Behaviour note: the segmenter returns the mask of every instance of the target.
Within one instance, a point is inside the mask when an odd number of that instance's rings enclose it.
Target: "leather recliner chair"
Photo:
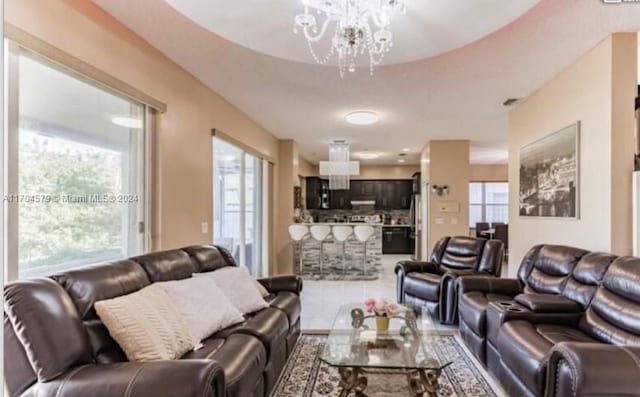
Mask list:
[[[186,248],[154,253],[106,264],[66,272],[47,278],[15,281],[4,287],[5,304],[4,309],[5,389],[9,396],[111,397],[122,396],[264,397],[269,395],[300,333],[300,293],[303,280],[294,276],[283,276],[258,280],[270,294],[265,298],[270,307],[245,316],[244,322],[222,330],[203,341],[203,347],[176,360],[153,362],[128,362],[124,353],[112,338],[96,314],[93,305],[97,301],[132,293],[154,282],[189,278],[193,273],[215,271],[226,266],[238,266],[225,248],[213,246],[195,246]]]
[[[473,275],[492,278],[500,276],[504,253],[503,243],[499,241],[460,236],[461,237],[446,237],[439,240],[434,246],[429,262],[404,261],[398,263],[395,269],[397,280],[397,298],[399,303],[426,307],[432,317],[445,324],[455,324],[458,318],[457,311],[457,285],[455,281],[458,277]]]

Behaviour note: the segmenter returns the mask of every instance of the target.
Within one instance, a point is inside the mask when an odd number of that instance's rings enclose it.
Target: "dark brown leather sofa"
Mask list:
[[[471,350],[486,363],[489,370],[497,377],[508,394],[522,396],[624,396],[639,395],[640,383],[640,258],[614,256],[609,254],[593,253],[570,247],[544,245],[534,247],[525,257],[518,272],[518,280],[482,280],[476,277],[458,279],[460,298],[460,328],[463,338]]]
[[[460,236],[461,237],[446,237],[439,240],[434,247],[429,262],[404,261],[398,263],[395,269],[397,280],[397,298],[399,303],[426,307],[433,318],[445,324],[455,324],[458,318],[457,311],[457,285],[454,281],[461,276],[478,275],[482,277],[498,277],[501,271],[504,253],[503,243],[499,241]]]
[[[5,285],[4,348],[5,381],[9,396],[112,397],[128,396],[261,397],[269,395],[300,333],[300,303],[301,279],[292,275],[259,280],[271,294],[266,299],[270,307],[249,315],[245,322],[223,330],[204,341],[204,348],[188,353],[179,360],[156,362],[128,362],[125,355],[96,315],[93,306],[95,302],[134,292],[154,282],[188,278],[195,272],[208,272],[237,264],[225,249],[214,246],[195,246],[182,249],[154,253],[107,264],[63,273],[47,278],[18,281]]]

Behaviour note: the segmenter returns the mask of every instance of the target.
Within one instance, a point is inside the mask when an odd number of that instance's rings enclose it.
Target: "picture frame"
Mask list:
[[[542,138],[524,146],[520,150],[519,167],[519,216],[524,217],[572,219],[579,219],[580,213],[580,122],[578,121]]]

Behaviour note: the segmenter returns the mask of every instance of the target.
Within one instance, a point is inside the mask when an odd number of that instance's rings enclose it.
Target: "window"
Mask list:
[[[142,104],[112,93],[59,66],[9,43],[6,93],[8,112],[6,139],[8,146],[6,162],[8,174],[4,198],[7,221],[7,247],[18,247],[6,253],[9,278],[49,274],[65,269],[132,256],[144,252],[146,243],[144,230],[145,210],[145,121],[146,107]]]
[[[266,246],[265,242],[265,214],[264,207],[266,196],[264,187],[268,185],[264,180],[267,168],[262,160],[219,138],[214,138],[214,243],[226,247],[232,254],[238,263],[247,267],[254,276],[264,276],[264,258]]]
[[[469,187],[470,199],[469,198],[470,206],[469,227],[475,227],[476,223],[481,222],[495,223],[496,222],[508,223],[508,183],[496,182],[472,182]]]

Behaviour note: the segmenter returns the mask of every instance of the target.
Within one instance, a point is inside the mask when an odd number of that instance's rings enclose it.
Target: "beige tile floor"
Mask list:
[[[361,302],[370,297],[386,299],[390,301],[396,302],[396,278],[394,272],[395,265],[398,261],[410,259],[410,256],[398,255],[384,255],[382,259],[383,265],[380,279],[373,281],[321,281],[305,280],[301,298],[302,307],[301,326],[303,330],[326,330],[331,328],[335,315],[342,304],[357,302]],[[505,263],[502,277],[506,277],[507,271]],[[446,326],[437,326],[446,329],[453,328]]]

